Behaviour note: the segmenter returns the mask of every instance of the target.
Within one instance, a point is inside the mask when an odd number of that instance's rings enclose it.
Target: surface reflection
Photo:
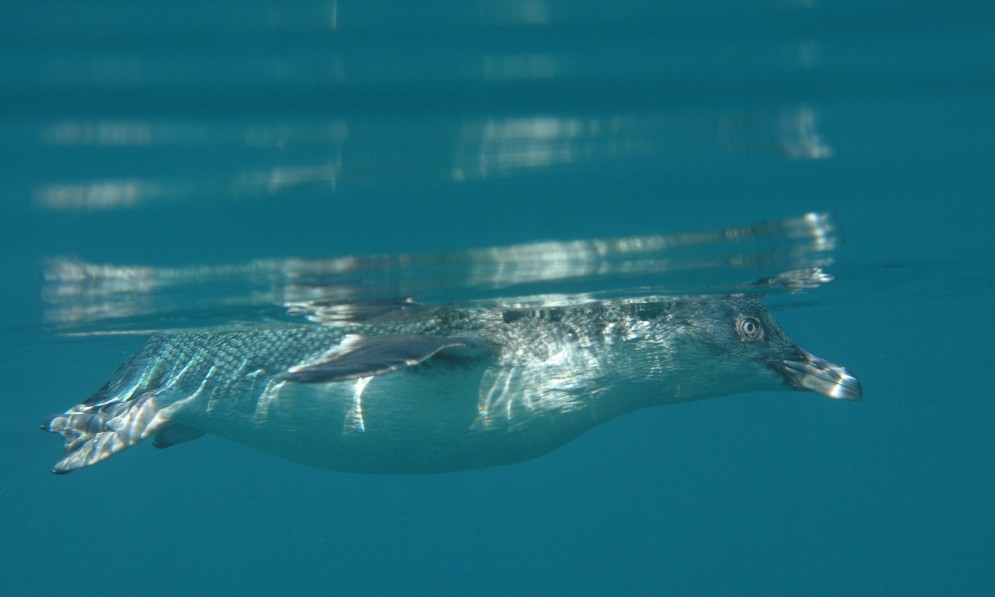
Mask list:
[[[75,147],[100,146],[104,147],[165,146],[220,146],[264,148],[306,147],[321,147],[339,144],[348,137],[348,124],[341,120],[304,120],[261,122],[186,121],[180,120],[132,120],[108,118],[100,119],[58,120],[42,124],[37,135],[37,143],[42,146]]]
[[[807,105],[801,105],[793,109],[776,111],[771,113],[757,113],[727,112],[720,117],[718,126],[719,136],[719,145],[728,152],[749,153],[775,153],[790,159],[826,159],[833,156],[833,148],[826,142],[818,131],[818,120],[815,111]]]
[[[562,76],[567,72],[561,63],[561,59],[554,53],[529,53],[527,54],[508,54],[486,55],[481,58],[480,72],[484,79],[490,81],[529,80],[550,79]]]
[[[565,2],[547,0],[480,0],[478,4],[479,18],[481,23],[498,24],[525,25],[544,25],[563,18],[563,15],[568,7]]]
[[[34,206],[48,210],[116,210],[163,202],[221,202],[232,199],[282,197],[299,190],[331,194],[345,189],[460,181],[541,173],[576,165],[666,168],[685,162],[716,163],[729,154],[751,153],[786,159],[825,159],[833,156],[832,138],[821,131],[817,107],[805,99],[826,48],[809,35],[799,14],[815,11],[803,1],[742,9],[733,5],[675,6],[649,2],[581,4],[567,0],[455,1],[415,7],[391,0],[347,4],[326,0],[288,4],[259,0],[228,7],[182,1],[150,15],[123,2],[83,8],[67,4],[30,12],[23,24],[0,23],[7,68],[0,75],[0,88],[15,114],[41,114],[26,142],[42,172],[31,184]],[[749,23],[774,25],[770,39],[747,35]],[[30,64],[17,59],[17,51],[44,46]],[[21,139],[9,145],[23,151]]]
[[[831,214],[811,213],[800,217],[721,230],[624,238],[542,242],[432,254],[405,254],[339,257],[324,259],[258,259],[239,264],[169,268],[87,263],[67,258],[50,258],[44,273],[43,297],[47,324],[64,333],[146,332],[151,329],[182,327],[185,321],[213,323],[287,316],[329,317],[338,305],[369,305],[411,296],[420,303],[490,302],[524,304],[567,304],[581,300],[663,295],[797,292],[832,280],[824,270],[841,238],[841,229]]]
[[[752,154],[791,159],[824,159],[833,156],[833,149],[818,130],[818,116],[810,106],[800,106],[773,111],[703,110],[622,112],[597,116],[576,114],[536,114],[438,119],[430,125],[370,119],[292,120],[272,122],[204,122],[101,119],[52,121],[40,127],[36,137],[38,145],[80,152],[76,157],[93,161],[95,148],[107,149],[90,169],[90,178],[66,181],[53,161],[48,179],[38,180],[33,191],[34,206],[48,210],[101,210],[131,208],[150,203],[276,197],[302,188],[332,193],[342,187],[367,188],[385,184],[411,184],[440,180],[463,181],[541,172],[576,164],[611,165],[633,160],[653,160],[662,166],[695,157],[704,160],[723,154]],[[121,158],[142,158],[156,165],[154,176],[110,176],[121,171]],[[159,153],[169,153],[170,160],[158,160]],[[204,163],[213,164],[205,175]],[[178,160],[176,148],[185,149]]]
[[[595,163],[654,156],[662,159],[685,158],[689,152],[766,153],[793,159],[824,159],[832,156],[832,149],[817,131],[817,116],[810,107],[803,105],[796,108],[767,112],[723,111],[717,114],[703,111],[627,114],[598,118],[568,118],[549,116],[523,117],[465,121],[460,128],[452,179],[462,180],[577,163]]]

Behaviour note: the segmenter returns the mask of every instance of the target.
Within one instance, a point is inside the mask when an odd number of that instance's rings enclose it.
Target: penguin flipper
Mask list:
[[[458,337],[439,337],[397,334],[371,336],[347,335],[341,345],[315,361],[295,366],[277,377],[282,380],[301,383],[323,383],[350,380],[384,374],[418,365],[443,352],[457,358],[473,358],[486,353],[486,349],[473,339]]]

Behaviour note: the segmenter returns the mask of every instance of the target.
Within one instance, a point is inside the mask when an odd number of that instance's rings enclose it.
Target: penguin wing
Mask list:
[[[339,346],[314,360],[291,367],[285,372],[278,375],[278,379],[301,383],[323,383],[349,380],[384,374],[418,365],[443,352],[452,358],[458,360],[478,358],[492,352],[478,340],[460,337],[439,337],[397,334],[368,336],[348,335]]]

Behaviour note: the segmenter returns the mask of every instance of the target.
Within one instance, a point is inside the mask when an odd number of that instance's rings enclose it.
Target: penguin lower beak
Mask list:
[[[815,356],[799,348],[793,356],[788,359],[771,363],[771,366],[783,376],[788,384],[794,388],[813,391],[834,399],[859,400],[862,396],[862,387],[859,381],[842,367]]]

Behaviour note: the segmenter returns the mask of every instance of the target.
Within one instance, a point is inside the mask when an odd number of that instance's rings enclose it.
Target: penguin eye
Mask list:
[[[764,336],[764,332],[762,324],[757,318],[751,317],[739,317],[736,323],[736,330],[738,334],[743,341],[749,342],[761,340]]]

